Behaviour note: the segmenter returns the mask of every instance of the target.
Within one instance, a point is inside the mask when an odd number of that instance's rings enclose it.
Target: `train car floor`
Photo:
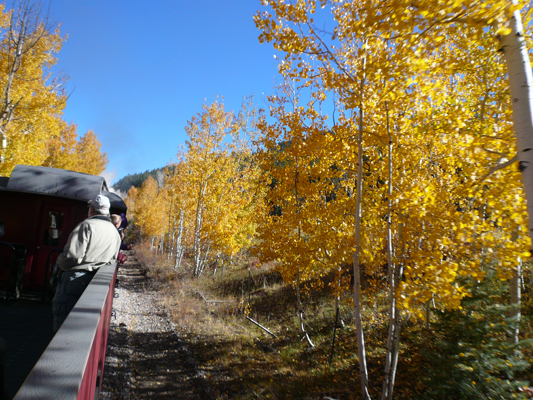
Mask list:
[[[51,303],[24,299],[8,301],[0,301],[0,336],[6,343],[5,366],[5,377],[8,399],[12,399],[54,336],[52,325],[53,317]]]

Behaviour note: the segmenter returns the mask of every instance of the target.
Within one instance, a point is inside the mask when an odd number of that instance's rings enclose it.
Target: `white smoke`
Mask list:
[[[110,191],[111,192],[119,194],[112,188],[112,186],[117,174],[114,166],[111,171],[107,170],[103,172],[99,175],[105,179]]]

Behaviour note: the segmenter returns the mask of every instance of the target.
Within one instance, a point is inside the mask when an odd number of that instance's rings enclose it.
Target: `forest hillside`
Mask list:
[[[278,68],[283,80],[263,110],[248,96],[240,110],[227,110],[222,100],[207,104],[184,126],[188,139],[164,174],[164,185],[149,176],[139,188],[131,187],[126,201],[132,216],[132,235],[160,260],[152,268],[169,286],[169,300],[182,321],[189,315],[194,319],[189,332],[221,339],[213,347],[213,369],[254,364],[257,381],[247,381],[226,398],[308,398],[317,391],[327,398],[420,398],[445,399],[528,398],[531,393],[533,349],[531,341],[531,237],[533,230],[533,79],[531,72],[533,7],[527,2],[517,7],[504,0],[487,3],[454,1],[436,2],[327,2],[266,0],[254,18],[261,43],[269,43],[283,55]],[[236,327],[250,322],[263,336],[257,343],[267,357],[251,350],[250,330]],[[204,320],[216,323],[208,334],[197,331]],[[324,18],[335,26],[330,32],[315,25]]]

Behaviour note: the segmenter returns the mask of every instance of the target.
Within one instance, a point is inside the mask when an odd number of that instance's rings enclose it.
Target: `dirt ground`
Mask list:
[[[101,394],[101,399],[150,399],[154,400],[165,399],[215,399],[205,376],[185,340],[179,335],[161,303],[160,295],[155,284],[147,276],[146,272],[135,257],[135,252],[125,252],[130,259],[119,269],[117,286],[113,306]]]

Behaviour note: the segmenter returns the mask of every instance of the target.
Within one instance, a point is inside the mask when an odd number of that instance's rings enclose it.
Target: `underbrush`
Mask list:
[[[285,284],[278,273],[270,266],[249,267],[255,263],[244,260],[224,269],[208,270],[199,278],[193,278],[187,267],[189,260],[184,260],[182,270],[174,271],[173,266],[164,256],[152,254],[146,246],[136,250],[139,258],[148,267],[150,276],[157,280],[164,291],[165,302],[182,334],[188,341],[218,399],[361,399],[356,333],[353,319],[351,294],[346,292],[341,301],[341,323],[337,326],[335,344],[332,339],[335,326],[335,299],[327,286],[302,297],[305,326],[315,346],[311,347],[303,337],[297,314],[299,308],[294,288]],[[519,357],[488,353],[508,351],[497,343],[503,333],[487,329],[484,333],[490,345],[477,343],[478,338],[468,334],[473,330],[479,330],[491,323],[482,306],[478,304],[460,314],[434,313],[429,327],[422,321],[409,320],[402,326],[400,352],[394,392],[394,399],[444,399],[458,387],[464,398],[528,398],[527,391],[519,391],[533,378],[529,360],[533,359],[531,343],[524,342]],[[388,325],[388,301],[383,291],[362,297],[363,315],[371,398],[381,398]],[[499,397],[484,397],[477,378],[490,379],[506,379],[507,388],[491,389]],[[499,372],[485,368],[476,375],[475,360],[485,357],[500,368]],[[533,297],[529,288],[523,294],[523,312],[530,315]],[[498,364],[500,358],[509,361],[513,357],[520,359],[521,367]],[[453,346],[453,342],[464,342],[469,354],[466,358]],[[531,325],[526,314],[522,335],[525,339],[531,335]],[[500,293],[490,293],[492,300],[505,302]],[[447,390],[440,390],[444,380]],[[525,279],[532,279],[529,272]]]
[[[147,269],[149,276],[162,285],[165,286],[176,280],[180,279],[180,274],[175,271],[173,267],[173,261],[169,259],[167,255],[153,251],[149,242],[144,241],[135,246],[135,253],[140,264]]]

